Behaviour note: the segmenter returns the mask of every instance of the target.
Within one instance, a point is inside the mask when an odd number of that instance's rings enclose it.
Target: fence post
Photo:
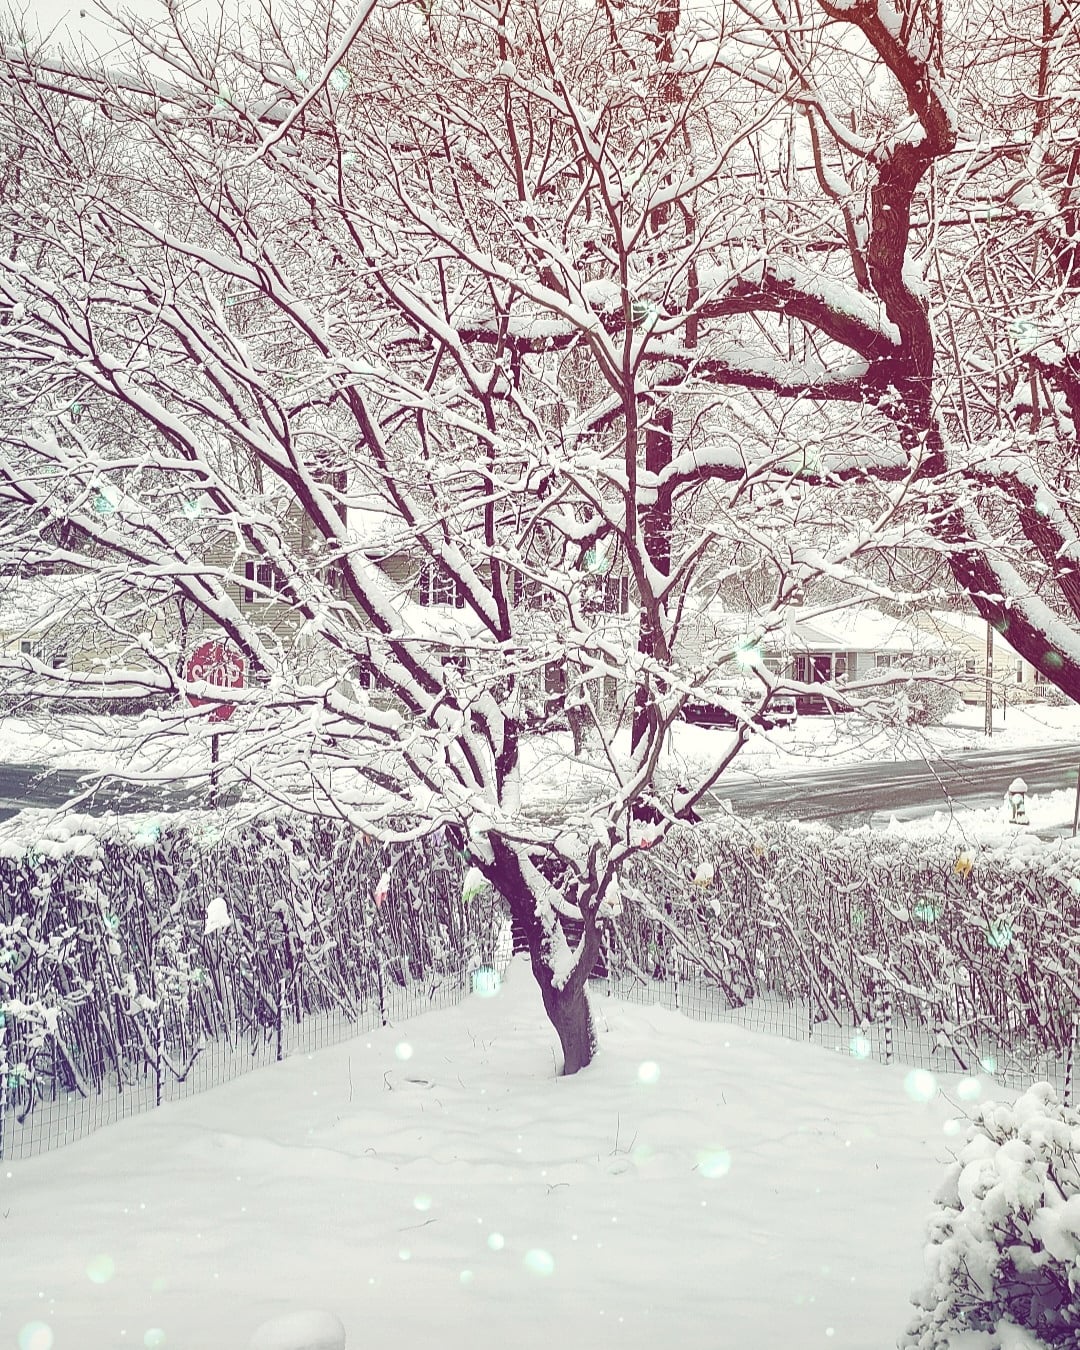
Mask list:
[[[893,1039],[894,1035],[893,1018],[893,1009],[891,995],[891,988],[887,987],[885,991],[884,1002],[885,1034],[886,1065],[892,1065],[894,1057],[894,1050]]]
[[[891,990],[887,980],[879,978],[876,982],[878,1009],[883,1026],[884,1038],[884,1062],[887,1066],[893,1063],[893,1031]]]
[[[278,1000],[275,1033],[275,1059],[280,1062],[283,1058],[283,1034],[285,1015],[286,979],[284,975],[279,978],[278,987]]]
[[[612,962],[613,949],[612,936],[613,925],[610,921],[605,923],[602,930],[603,938],[603,953],[607,976],[607,997],[612,997],[614,993],[614,982]]]
[[[163,1078],[164,1072],[164,1048],[165,1040],[163,1015],[159,1009],[157,1020],[156,1030],[155,1079],[155,1106],[160,1106],[162,1101]]]
[[[1067,1056],[1063,1100],[1065,1106],[1070,1108],[1073,1104],[1073,1095],[1076,1053],[1078,1038],[1078,1014],[1074,1012],[1071,1019],[1071,1026],[1069,1047]]]
[[[674,1006],[675,1011],[680,1011],[680,990],[677,951],[671,950],[670,968],[673,984]]]
[[[7,1015],[4,1009],[0,1006],[0,1160],[4,1158],[5,1129],[7,1110],[8,1076],[9,1068],[6,1043],[7,1031]]]

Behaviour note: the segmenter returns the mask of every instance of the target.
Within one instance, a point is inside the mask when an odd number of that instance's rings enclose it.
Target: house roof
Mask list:
[[[937,633],[950,644],[962,646],[965,650],[981,652],[985,650],[988,623],[981,616],[969,612],[936,610],[920,617],[924,626]],[[1020,655],[1002,635],[994,631],[994,650],[1019,659]]]
[[[842,652],[877,652],[907,654],[931,653],[943,650],[947,643],[935,634],[926,632],[906,621],[885,614],[877,609],[862,607],[843,607],[824,612],[804,609],[789,609],[787,648]]]

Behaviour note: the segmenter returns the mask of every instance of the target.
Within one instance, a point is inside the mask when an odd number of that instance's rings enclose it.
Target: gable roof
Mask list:
[[[948,643],[935,634],[926,632],[909,622],[886,614],[874,608],[848,606],[823,612],[814,610],[794,609],[788,611],[788,636],[787,649],[869,653],[926,654],[943,651]]]

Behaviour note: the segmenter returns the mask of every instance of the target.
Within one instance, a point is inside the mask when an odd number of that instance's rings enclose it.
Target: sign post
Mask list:
[[[243,655],[221,640],[211,639],[200,643],[189,658],[186,667],[187,681],[201,681],[223,688],[243,688],[245,667]],[[229,719],[235,709],[235,705],[188,694],[188,699],[193,707],[210,706],[209,717],[215,723]],[[219,734],[215,729],[211,735],[211,765],[209,803],[211,807],[216,807],[219,757]]]
[[[1080,824],[1080,769],[1078,769],[1076,793],[1072,831],[1072,837],[1075,838]]]

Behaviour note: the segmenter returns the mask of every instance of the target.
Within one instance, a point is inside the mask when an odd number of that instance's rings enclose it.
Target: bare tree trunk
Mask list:
[[[670,496],[665,494],[648,511],[643,522],[643,535],[648,561],[652,568],[665,577],[671,572],[672,505]],[[673,454],[673,415],[670,407],[654,408],[645,437],[645,468],[649,474],[658,475],[670,465]],[[651,681],[643,680],[636,686],[631,741],[634,750],[646,735],[650,714],[650,705],[655,694]],[[644,656],[657,656],[657,634],[648,611],[642,613],[637,648]]]
[[[586,746],[589,715],[587,710],[580,701],[575,700],[568,700],[566,706],[566,715],[573,739],[573,752],[575,757],[581,756]]]
[[[526,936],[532,970],[540,989],[546,1013],[558,1035],[563,1053],[562,1074],[574,1074],[591,1063],[596,1051],[595,1029],[586,989],[587,978],[599,955],[601,934],[591,914],[583,913],[583,928],[576,954],[568,951],[565,936],[547,896],[538,893],[524,873],[518,855],[506,844],[493,838],[494,865],[489,874],[490,881],[509,903],[514,920]]]
[[[563,1055],[562,1074],[572,1074],[587,1066],[592,1060],[596,1051],[595,1030],[584,982],[556,991],[537,967],[535,955],[531,954],[534,974],[540,985],[546,1012],[559,1037]]]

